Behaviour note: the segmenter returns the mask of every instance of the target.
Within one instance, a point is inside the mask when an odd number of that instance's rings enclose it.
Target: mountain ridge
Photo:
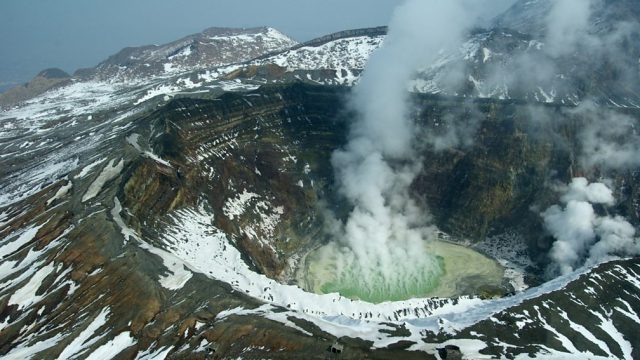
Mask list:
[[[175,68],[186,67],[192,70],[208,67],[214,67],[226,64],[245,61],[258,56],[263,53],[290,47],[298,43],[271,27],[241,28],[229,28],[211,27],[199,32],[162,45],[149,45],[137,47],[127,47],[116,53],[92,68],[80,69],[74,73],[74,77],[85,78],[95,78],[107,80],[111,78],[125,78],[130,77],[159,75],[165,72],[172,72]]]

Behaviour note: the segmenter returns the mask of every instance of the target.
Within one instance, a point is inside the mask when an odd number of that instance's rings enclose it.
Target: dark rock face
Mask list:
[[[442,348],[438,348],[438,354],[442,360],[460,360],[462,359],[462,355],[458,346],[452,345],[446,345],[446,346]]]
[[[178,99],[148,116],[154,137],[150,145],[159,155],[178,166],[167,175],[149,162],[137,163],[125,185],[124,203],[141,222],[186,204],[194,205],[201,191],[216,214],[217,225],[230,235],[259,271],[276,278],[282,275],[288,258],[312,246],[311,240],[321,234],[321,219],[317,208],[318,200],[333,201],[333,174],[329,160],[332,152],[344,144],[348,115],[342,110],[345,93],[341,88],[298,86],[264,88],[253,96],[226,94],[217,101]],[[459,119],[477,122],[477,128],[470,144],[438,151],[426,143],[422,143],[423,171],[413,185],[416,197],[425,199],[439,227],[456,239],[478,241],[502,232],[518,232],[528,240],[534,254],[546,254],[550,243],[541,228],[540,212],[556,202],[558,196],[550,185],[554,182],[568,183],[574,174],[589,175],[574,161],[580,150],[578,136],[581,119],[570,117],[563,107],[541,105],[536,107],[512,101],[466,101],[456,98],[421,95],[415,98],[419,121],[425,128],[424,138],[446,132]],[[259,228],[260,213],[249,213],[233,218],[224,214],[225,201],[244,191],[266,194],[271,207],[282,207],[283,221],[269,234],[259,231],[253,240],[242,230],[249,226]],[[638,194],[632,172],[615,174],[616,182],[629,184],[625,191]],[[555,121],[538,127],[531,118],[533,113],[544,114]],[[639,199],[633,194],[619,204],[634,213],[633,203]],[[257,239],[274,237],[270,246],[264,246]],[[200,166],[194,168],[188,160],[200,157]]]
[[[344,126],[338,119],[342,91],[292,86],[261,91],[252,96],[228,94],[216,101],[184,99],[175,100],[146,118],[151,125],[150,133],[155,134],[150,145],[162,158],[169,159],[176,169],[162,168],[148,161],[136,162],[128,172],[123,194],[123,205],[132,211],[135,221],[143,222],[152,220],[184,205],[194,205],[200,196],[204,196],[216,214],[216,225],[222,229],[233,239],[259,271],[276,278],[282,275],[289,257],[308,246],[320,226],[316,210],[317,201],[331,180],[330,152],[343,142]],[[274,228],[260,226],[261,216],[259,208],[237,216],[224,215],[225,202],[244,191],[261,194],[267,198],[270,209],[265,209],[266,215],[273,215],[271,209],[278,208],[283,220]],[[255,234],[248,235],[246,227],[255,228]],[[197,158],[199,165],[194,168],[192,160]],[[270,239],[269,244],[261,243],[259,239]]]
[[[368,37],[376,37],[386,35],[388,30],[387,26],[380,26],[382,27],[369,28],[357,29],[342,31],[320,37],[298,45],[294,46],[291,50],[307,46],[311,46],[313,47],[322,45],[328,42],[346,38],[355,37],[367,36]]]

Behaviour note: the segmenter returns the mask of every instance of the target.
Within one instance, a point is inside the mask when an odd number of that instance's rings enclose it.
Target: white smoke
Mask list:
[[[596,104],[586,100],[571,112],[574,116],[579,117],[582,122],[582,129],[579,134],[579,138],[582,148],[581,154],[579,159],[582,166],[587,169],[597,166],[604,169],[627,169],[640,165],[640,135],[637,129],[637,122],[629,116]]]
[[[593,229],[595,218],[594,210],[591,204],[587,202],[570,201],[565,208],[555,205],[546,210],[543,214],[545,227],[556,239],[550,252],[550,257],[553,262],[559,266],[559,270],[561,274],[565,274],[574,270],[584,256],[586,249],[591,246],[596,237]]]
[[[491,62],[487,65],[486,78],[475,78],[482,83],[480,87],[485,94],[498,90],[507,91],[510,97],[517,98],[545,100],[547,96],[553,101],[581,101],[586,98],[583,91],[588,91],[591,96],[611,96],[615,101],[624,103],[625,89],[635,87],[638,79],[638,62],[637,52],[631,44],[637,44],[640,31],[640,22],[636,20],[624,19],[617,20],[606,17],[609,6],[604,0],[545,0],[531,3],[531,7],[541,9],[540,14],[534,13],[533,18],[522,21],[531,24],[508,23],[507,25],[535,36],[537,41],[530,42],[527,48],[515,55],[511,54],[500,61]],[[600,77],[611,77],[615,79],[623,96],[616,95],[617,90],[598,89],[595,81],[589,89],[579,85],[581,81],[597,79]],[[534,17],[543,15],[541,22]]]
[[[553,262],[552,271],[567,273],[582,265],[592,265],[615,256],[640,255],[640,239],[636,237],[636,229],[622,216],[597,215],[593,205],[598,204],[605,207],[613,206],[615,202],[612,191],[607,185],[600,183],[589,184],[585,178],[575,178],[566,189],[561,201],[565,204],[564,208],[556,205],[543,212],[545,226],[556,239],[549,256]],[[547,27],[545,52],[554,57],[569,55],[581,47],[595,59],[604,59],[626,71],[632,69],[619,54],[623,53],[617,46],[637,30],[637,24],[621,22],[613,25],[609,32],[598,34],[590,23],[594,6],[604,10],[605,6],[600,0],[556,0],[553,5],[547,19]],[[581,121],[578,139],[582,148],[579,157],[581,167],[588,170],[597,167],[604,170],[625,169],[640,165],[640,137],[637,132],[635,120],[628,116],[589,101],[583,101],[570,113]]]
[[[636,255],[640,254],[640,239],[635,237],[636,232],[634,227],[622,217],[617,216],[613,217],[604,217],[597,219],[595,229],[597,237],[599,240],[589,251],[589,256],[585,265],[591,265],[596,263],[613,257],[613,254],[624,255]]]
[[[636,79],[636,76],[626,76],[626,71],[637,71],[636,57],[631,65],[623,44],[637,43],[631,35],[638,32],[638,23],[620,22],[604,25],[599,23],[597,15],[607,6],[600,0],[550,0],[546,18],[538,26],[543,36],[538,47],[533,41],[521,55],[490,66],[488,83],[495,87],[505,83],[509,89],[545,89],[553,95],[549,89],[561,88],[565,84],[557,79],[564,79],[563,72],[572,71],[566,64],[567,59],[573,62],[575,54],[588,54],[587,59],[578,59],[576,77],[589,77],[594,75],[589,72],[606,71],[596,68],[602,63],[611,65],[620,71],[620,87],[624,89],[626,79]],[[592,264],[614,255],[629,255],[638,254],[638,243],[633,226],[622,217],[599,215],[597,210],[615,205],[612,190],[604,183],[589,183],[585,178],[575,178],[563,191],[562,204],[550,207],[543,214],[545,228],[556,238],[549,255],[553,263],[552,272],[567,273],[580,266]],[[603,171],[634,168],[640,165],[640,135],[637,129],[637,121],[630,116],[587,100],[583,100],[576,108],[566,112],[578,123],[577,140],[581,150],[577,156],[580,168],[589,174],[595,168]],[[444,134],[437,137],[427,134],[426,140],[432,142],[436,151],[456,146],[466,146],[475,131],[475,127],[449,120],[452,125]],[[531,116],[536,121],[547,119],[555,122],[557,118],[539,106]],[[567,150],[574,146],[559,136],[557,140],[565,143]],[[580,90],[570,89],[574,94]]]
[[[392,288],[406,289],[420,287],[420,283],[442,272],[436,258],[425,253],[425,242],[434,235],[424,208],[413,199],[410,193],[410,186],[420,170],[422,161],[415,150],[417,128],[408,113],[409,85],[418,68],[433,62],[443,53],[459,47],[465,34],[476,18],[470,16],[468,4],[478,5],[479,1],[461,0],[409,0],[395,10],[389,25],[389,32],[382,48],[371,56],[360,82],[354,90],[352,103],[358,114],[357,121],[351,126],[348,144],[333,154],[332,160],[340,193],[348,200],[352,210],[338,232],[344,246],[337,255],[338,272],[348,271],[359,276],[360,286],[373,293]]]
[[[436,258],[425,254],[425,242],[435,235],[426,208],[411,196],[411,185],[420,171],[423,160],[416,149],[417,135],[437,151],[453,147],[469,147],[479,124],[476,116],[448,121],[452,125],[442,134],[421,133],[409,113],[407,89],[418,70],[427,68],[447,54],[459,51],[464,37],[477,20],[478,9],[490,2],[467,0],[408,0],[394,12],[384,46],[371,56],[365,72],[353,92],[352,105],[358,115],[351,127],[348,144],[333,154],[332,160],[339,192],[348,201],[350,213],[345,221],[331,220],[331,235],[341,241],[331,246],[336,253],[336,272],[357,277],[361,286],[375,292],[389,290],[390,286],[409,289],[426,277],[438,275],[442,271]],[[608,185],[577,178],[564,189],[561,205],[552,206],[542,214],[546,228],[556,239],[550,254],[556,272],[565,273],[585,264],[590,264],[610,256],[638,253],[638,244],[633,227],[624,218],[599,215],[593,205],[597,203],[599,208],[615,205],[613,195]],[[553,2],[544,26],[545,39],[540,53],[536,45],[507,67],[496,70],[495,76],[510,82],[529,84],[550,83],[559,76],[554,58],[571,55],[578,50],[591,49],[598,56],[609,54],[609,39],[622,36],[630,31],[613,31],[614,35],[596,36],[590,32],[593,5],[599,0],[558,0]],[[590,114],[579,139],[583,148],[580,158],[584,170],[596,165],[606,168],[618,168],[639,163],[640,139],[635,133],[632,118],[616,115],[614,126],[610,126],[611,114],[596,112],[584,105],[574,110],[576,115]],[[631,136],[631,141],[619,142],[622,136]],[[604,118],[591,120],[599,114]]]
[[[589,29],[589,21],[591,14],[592,0],[555,0],[547,17],[546,49],[549,54],[553,56],[561,56],[570,54],[574,52],[578,44],[584,41]]]
[[[581,202],[587,202],[593,204],[603,204],[611,206],[614,205],[615,200],[613,196],[613,193],[608,186],[602,183],[591,183],[590,185],[586,178],[579,177],[572,180],[572,182],[565,191],[561,198],[561,202],[568,203],[572,201]]]
[[[479,111],[475,103],[471,101],[465,101],[452,113],[444,113],[440,119],[434,119],[439,123],[437,128],[430,128],[425,130],[420,134],[422,142],[426,145],[430,146],[434,152],[440,152],[454,148],[463,149],[469,149],[474,145],[475,137],[483,119],[487,116]]]
[[[542,213],[545,227],[552,235],[556,239],[549,254],[552,264],[550,268],[551,275],[568,273],[583,265],[592,265],[615,256],[626,256],[640,254],[640,239],[635,237],[635,229],[630,223],[620,216],[599,216],[596,212],[593,205],[598,204],[611,207],[615,202],[611,189],[603,183],[590,183],[584,178],[574,178],[569,186],[565,188],[561,201],[565,204],[564,207],[557,205],[552,206]]]
[[[580,47],[588,52],[592,57],[597,58],[604,56],[611,62],[616,63],[618,57],[623,58],[619,52],[625,50],[619,46],[622,41],[633,41],[631,35],[638,32],[638,21],[621,20],[612,24],[600,25],[596,15],[606,11],[608,4],[602,0],[554,0],[545,21],[545,52],[554,57],[569,55],[575,52]],[[618,65],[632,65],[623,61]]]
[[[369,153],[369,149],[360,148],[370,146],[386,157],[399,158],[406,158],[413,149],[413,139],[415,131],[415,123],[407,116],[408,84],[419,67],[434,62],[442,52],[458,47],[465,31],[470,25],[470,18],[462,5],[462,0],[410,0],[396,9],[389,25],[389,31],[382,48],[371,56],[360,82],[354,91],[354,105],[361,115],[358,122],[351,129],[351,141],[346,152],[351,153]]]

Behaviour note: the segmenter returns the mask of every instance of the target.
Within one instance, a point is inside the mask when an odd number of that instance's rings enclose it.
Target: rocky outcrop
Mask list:
[[[37,96],[51,89],[69,84],[71,81],[71,76],[62,70],[55,68],[51,68],[42,71],[30,81],[22,85],[19,85],[0,94],[0,107],[10,107]]]
[[[319,37],[294,46],[288,50],[296,50],[305,47],[318,47],[327,43],[330,42],[342,39],[357,37],[382,37],[386,35],[388,30],[388,26],[379,26],[381,27],[366,28],[346,30]],[[266,54],[256,58],[256,60],[265,59],[276,54],[275,51],[274,53]]]

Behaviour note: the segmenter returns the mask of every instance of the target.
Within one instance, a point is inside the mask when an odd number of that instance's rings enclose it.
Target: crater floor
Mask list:
[[[413,280],[410,287],[396,282],[390,282],[382,289],[370,289],[362,279],[366,274],[360,274],[354,264],[340,264],[342,257],[337,253],[343,249],[335,243],[330,243],[314,250],[307,255],[296,274],[297,284],[307,291],[319,294],[336,293],[351,299],[377,303],[423,297],[455,297],[465,295],[479,295],[484,297],[502,295],[508,290],[505,286],[505,269],[496,261],[468,247],[441,240],[426,241],[424,248],[425,257],[436,257],[436,271],[429,269],[414,272],[430,278]],[[398,275],[381,273],[382,277],[395,277]]]

